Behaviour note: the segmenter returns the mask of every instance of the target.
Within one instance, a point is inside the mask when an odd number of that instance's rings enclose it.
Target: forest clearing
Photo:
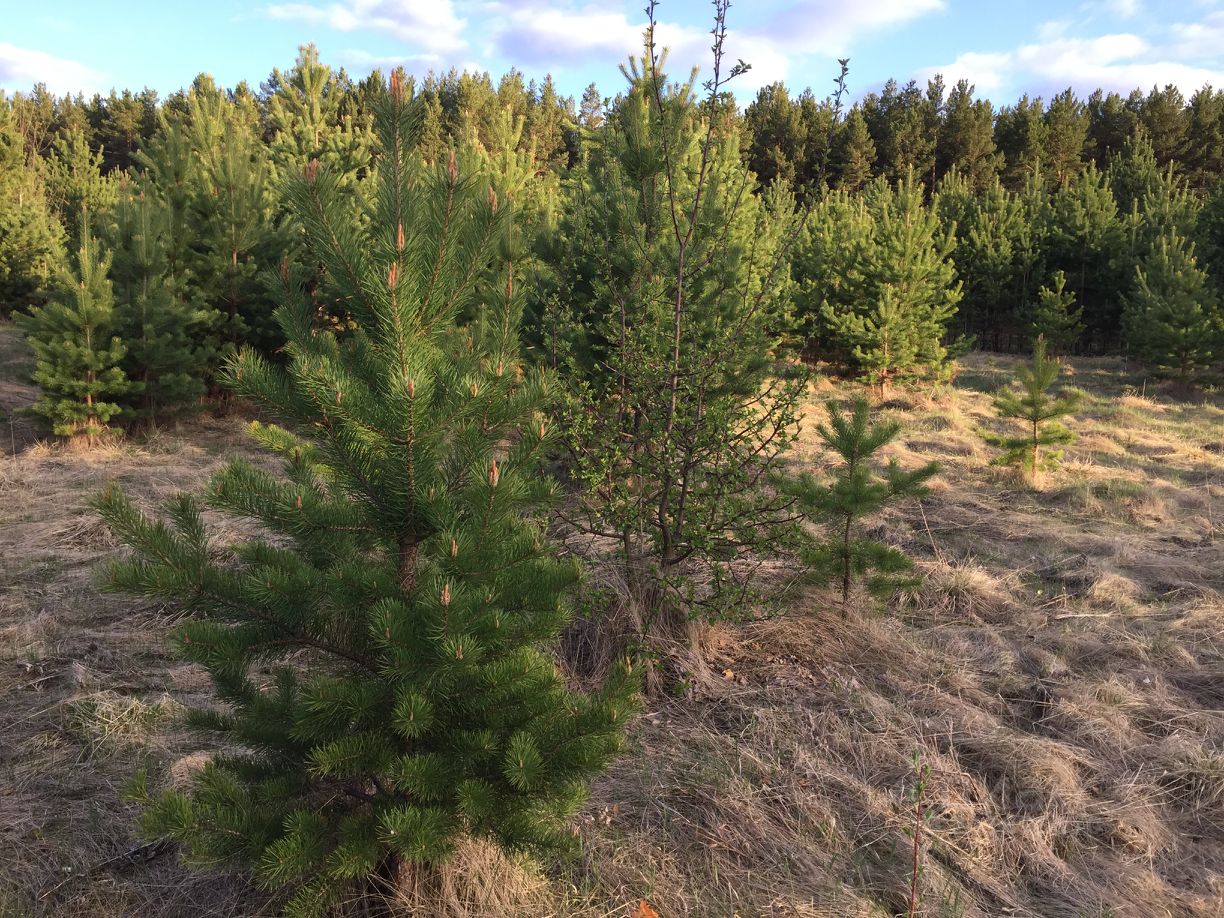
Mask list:
[[[730,0],[649,2],[642,11],[533,0],[338,0],[256,6],[223,0],[216,12],[180,11],[201,40],[163,60],[163,16],[120,34],[92,8],[9,22],[19,42],[0,41],[0,918],[271,916],[311,918],[1224,918],[1224,90],[1224,13],[1193,3],[1170,18],[1142,0],[1092,0],[1065,21],[1057,4],[949,16],[957,0],[848,6],[761,0],[732,19]],[[985,52],[981,22],[1037,43]],[[258,70],[289,40],[299,49],[289,69]],[[87,22],[112,30],[105,42],[80,43]],[[828,91],[788,90],[789,71]]]
[[[885,408],[906,423],[895,451],[907,464],[938,458],[945,466],[929,497],[889,512],[873,525],[917,559],[924,586],[895,598],[887,612],[842,617],[832,592],[810,590],[778,615],[715,627],[709,655],[714,672],[677,697],[651,700],[631,727],[626,752],[598,782],[578,821],[586,853],[535,877],[481,850],[464,851],[454,869],[476,883],[438,914],[628,916],[643,898],[663,916],[887,916],[905,907],[910,885],[915,757],[925,770],[922,900],[931,916],[1207,916],[1224,910],[1224,537],[1224,404],[1217,398],[1181,399],[1115,359],[1074,359],[1074,381],[1089,394],[1061,478],[1045,491],[1019,489],[990,460],[976,429],[989,420],[988,397],[1015,358],[970,354],[953,386],[929,397],[899,396]],[[92,568],[118,546],[86,508],[85,497],[117,478],[143,506],[201,484],[234,451],[258,457],[234,416],[186,422],[153,437],[88,451],[20,440],[2,466],[0,664],[8,691],[3,707],[0,912],[6,915],[272,915],[266,896],[226,871],[194,873],[133,835],[134,808],[121,794],[136,765],[153,762],[175,781],[189,775],[206,749],[177,723],[181,707],[205,699],[209,681],[200,667],[174,660],[164,647],[168,610],[97,593]],[[21,344],[5,327],[5,412],[33,398],[12,373]],[[819,467],[823,452],[807,433],[792,461]],[[805,427],[821,409],[813,396]],[[845,396],[827,383],[818,395]]]

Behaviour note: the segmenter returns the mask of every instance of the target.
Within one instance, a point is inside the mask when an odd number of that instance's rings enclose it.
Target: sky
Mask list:
[[[27,90],[40,80],[57,94],[151,87],[166,96],[205,71],[226,87],[244,80],[256,88],[275,68],[290,69],[301,43],[316,43],[325,62],[359,76],[400,64],[416,75],[456,68],[491,72],[495,80],[512,66],[534,79],[551,72],[562,94],[578,96],[594,80],[604,96],[616,95],[624,84],[617,66],[641,47],[645,0],[211,0],[189,3],[178,0],[0,0],[0,89]],[[728,16],[727,56],[752,65],[728,87],[745,105],[762,86],[781,79],[794,91],[810,86],[821,98],[830,91],[840,57],[850,58],[849,89],[855,99],[880,88],[887,78],[924,80],[940,72],[948,85],[963,77],[998,105],[1012,102],[1022,94],[1049,96],[1070,86],[1083,97],[1098,87],[1123,92],[1175,83],[1187,97],[1205,83],[1224,89],[1224,0],[748,0],[733,0]],[[670,73],[708,65],[712,8],[709,0],[662,0],[657,9],[660,42],[670,48]]]

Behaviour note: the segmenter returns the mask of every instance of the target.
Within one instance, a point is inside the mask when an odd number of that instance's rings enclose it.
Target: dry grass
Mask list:
[[[633,726],[629,751],[598,784],[581,820],[582,856],[536,869],[474,844],[425,890],[411,886],[400,903],[407,914],[470,918],[519,915],[627,918],[644,898],[663,916],[806,918],[903,914],[908,889],[914,754],[930,769],[922,886],[924,916],[1041,916],[1141,918],[1224,915],[1224,459],[1224,406],[1176,400],[1115,361],[1076,361],[1076,381],[1089,395],[1065,469],[1035,492],[993,468],[976,432],[990,420],[988,391],[1005,379],[1010,360],[973,355],[951,391],[927,398],[897,397],[886,407],[907,425],[894,453],[906,464],[938,458],[946,469],[932,496],[873,520],[874,530],[916,556],[925,582],[896,599],[889,613],[842,619],[829,595],[812,591],[786,616],[719,628],[708,637],[714,675],[693,698],[656,700]],[[0,846],[0,916],[255,916],[275,911],[240,875],[189,873],[167,852],[140,849],[122,787],[136,766],[147,763],[183,784],[210,751],[177,726],[178,707],[207,697],[202,671],[167,659],[162,641],[167,611],[97,594],[90,568],[115,547],[83,509],[88,495],[116,479],[146,505],[201,481],[227,456],[246,449],[232,421],[203,420],[144,442],[82,452],[31,444],[0,460]],[[795,462],[815,466],[824,461],[809,434]]]

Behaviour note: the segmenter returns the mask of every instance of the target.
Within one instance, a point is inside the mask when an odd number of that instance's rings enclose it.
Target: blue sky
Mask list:
[[[490,71],[496,77],[513,65],[532,78],[551,72],[564,93],[577,95],[593,79],[608,96],[623,85],[616,66],[640,44],[644,0],[220,0],[197,2],[75,0],[0,0],[0,88],[21,91],[42,80],[56,93],[151,87],[164,94],[189,83],[198,72],[208,72],[227,87],[245,79],[256,87],[275,67],[291,67],[298,44],[313,41],[326,61],[358,75],[399,63],[415,74],[455,67]],[[737,0],[729,12],[728,54],[751,63],[752,70],[732,86],[746,103],[760,85],[781,79],[794,89],[810,85],[822,96],[829,90],[839,56],[851,58],[850,87],[855,97],[877,88],[890,76],[902,81],[942,72],[949,84],[964,77],[997,103],[1011,102],[1023,92],[1048,96],[1070,85],[1083,95],[1099,86],[1120,91],[1174,83],[1187,95],[1206,82],[1224,89],[1224,0],[1088,0],[1065,2],[1045,0]],[[664,0],[658,7],[661,40],[672,48],[672,72],[708,60],[709,0]]]

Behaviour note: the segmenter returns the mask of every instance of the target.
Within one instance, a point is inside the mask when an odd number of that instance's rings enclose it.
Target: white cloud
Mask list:
[[[1224,52],[1224,11],[1209,14],[1199,23],[1178,23],[1171,27],[1175,40],[1174,50],[1180,56],[1196,59],[1219,59]]]
[[[57,94],[82,92],[89,94],[101,91],[106,78],[104,74],[79,62],[54,56],[46,52],[18,47],[12,44],[0,42],[0,86],[17,90],[29,90],[38,82],[44,82],[50,91]]]
[[[631,19],[622,12],[591,6],[581,7],[516,0],[491,4],[488,8],[495,24],[490,35],[489,53],[511,60],[518,66],[558,69],[579,68],[593,60],[622,60],[642,54],[646,17]],[[786,78],[788,57],[774,40],[752,32],[728,29],[724,50],[730,64],[741,58],[752,66],[749,72],[728,86],[739,94],[750,93],[769,82]],[[669,50],[667,69],[676,78],[687,78],[690,67],[697,66],[704,72],[710,68],[712,38],[707,25],[691,25],[663,20],[656,22],[656,44]]]
[[[577,71],[589,68],[592,61],[622,61],[641,52],[646,18],[639,8],[643,2],[609,2],[601,0],[326,0],[291,0],[266,8],[267,14],[276,19],[303,21],[341,31],[376,30],[394,35],[411,44],[402,57],[392,56],[387,59],[441,67],[454,64],[472,48],[487,59],[503,59],[527,70]],[[946,8],[947,0],[878,0],[847,3],[843,0],[794,0],[758,25],[738,29],[733,15],[724,50],[730,63],[743,58],[752,68],[728,86],[742,98],[765,84],[786,79],[796,59],[812,56],[829,59],[845,52],[850,44],[863,36]],[[669,71],[679,79],[695,64],[707,77],[711,60],[709,24],[704,18],[692,24],[664,18],[658,22],[658,43],[669,48]],[[354,53],[349,52],[354,64],[367,63]],[[670,11],[665,4],[659,10],[665,17]]]
[[[479,72],[485,69],[476,62],[468,60],[459,61],[450,59],[442,55],[430,53],[394,55],[375,55],[361,49],[346,49],[338,52],[337,59],[350,73],[359,74],[369,73],[376,69],[381,70],[385,76],[396,67],[403,67],[407,73],[416,77],[419,85],[422,78],[430,71],[438,73],[448,70],[453,66],[460,71]]]
[[[459,52],[468,46],[463,34],[468,22],[456,15],[453,0],[347,0],[323,6],[310,3],[283,3],[268,7],[267,14],[273,19],[294,20],[323,25],[339,31],[373,30],[391,34],[430,53]]]
[[[788,50],[800,53],[839,55],[846,53],[853,42],[868,33],[883,30],[946,9],[947,0],[826,0],[794,4],[776,15],[759,31]]]
[[[489,12],[494,25],[490,38],[494,51],[511,59],[528,64],[545,62],[563,65],[581,63],[593,56],[625,56],[640,49],[645,22],[630,22],[624,13],[595,8],[569,8],[559,5],[532,5],[520,3],[497,3],[490,5]]]
[[[729,63],[741,59],[751,65],[749,72],[728,85],[741,99],[767,84],[787,78],[795,59],[810,56],[829,58],[845,53],[850,44],[863,36],[946,8],[946,0],[878,0],[847,3],[843,0],[807,0],[790,4],[759,25],[737,29],[733,15],[724,48]],[[593,58],[622,59],[641,53],[645,15],[629,15],[613,6],[539,0],[494,0],[486,8],[493,23],[488,51],[523,65],[554,68],[579,67]],[[687,75],[687,69],[696,64],[707,77],[711,61],[709,22],[689,25],[661,18],[657,26],[658,43],[669,48],[669,70],[678,77]]]
[[[1171,48],[1152,45],[1149,41],[1134,34],[1120,33],[1092,38],[1059,38],[1021,46],[1011,51],[993,53],[967,52],[945,66],[925,68],[919,75],[922,79],[941,72],[949,84],[963,78],[975,85],[981,95],[1017,94],[1024,91],[1046,96],[1071,86],[1082,96],[1098,88],[1125,94],[1136,88],[1144,89],[1173,83],[1187,96],[1206,83],[1224,86],[1224,69],[1210,66],[1197,66],[1173,59]]]

